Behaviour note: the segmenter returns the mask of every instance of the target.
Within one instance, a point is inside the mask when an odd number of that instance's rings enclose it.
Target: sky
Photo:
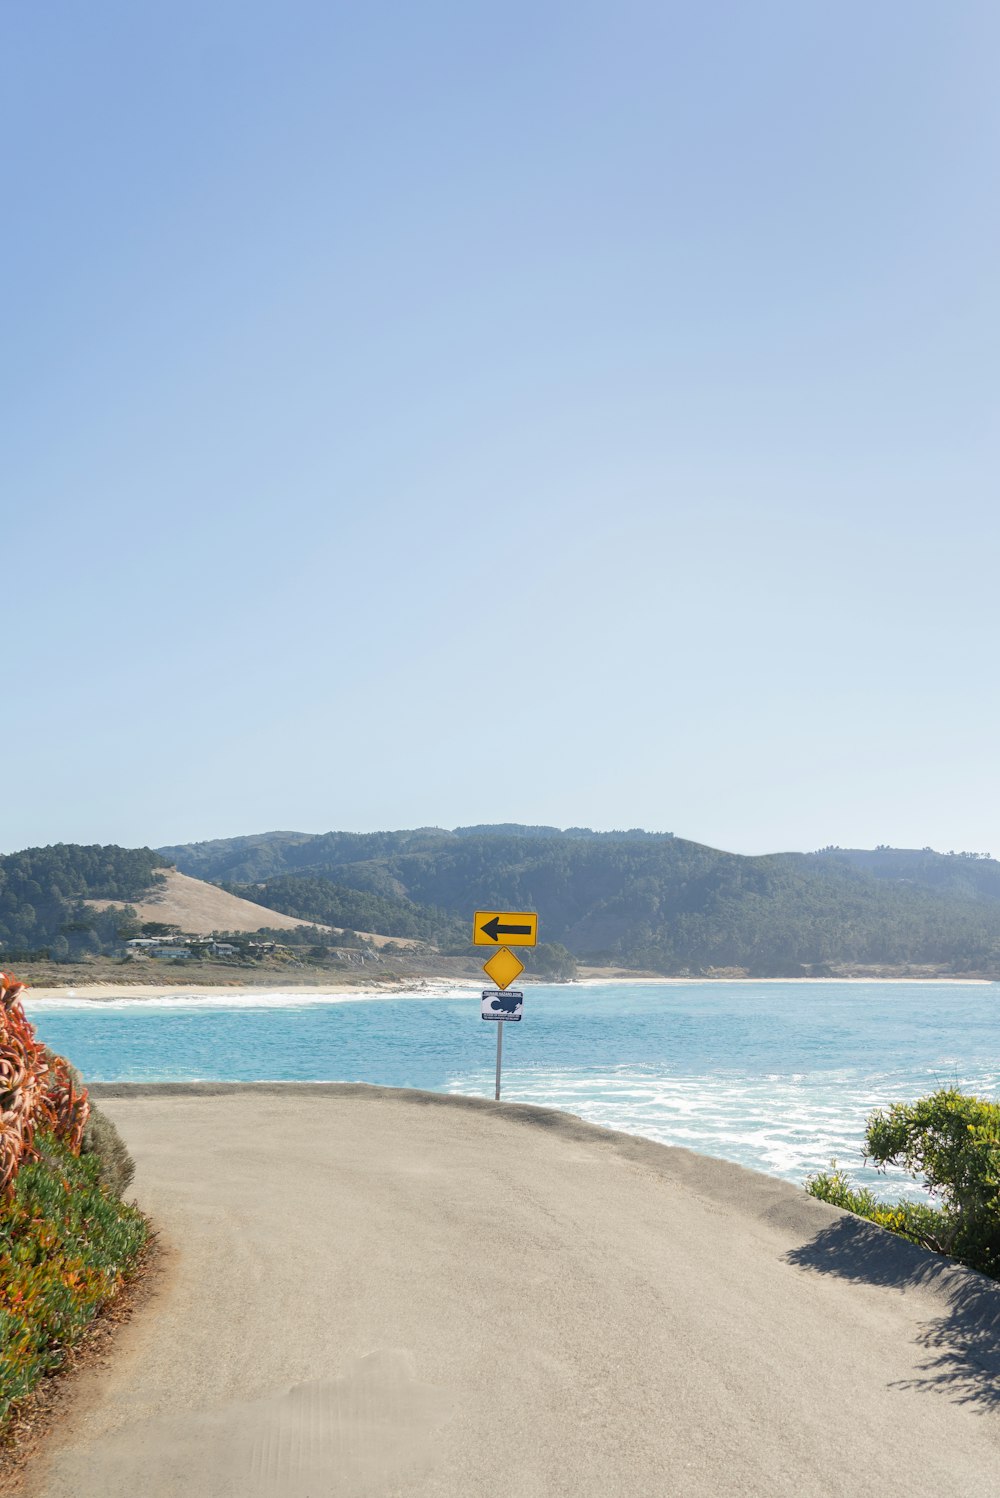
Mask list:
[[[998,640],[1000,396],[1000,96],[996,88],[1000,8],[984,2],[756,0],[345,4],[322,0],[50,0],[43,6],[0,5],[0,123],[5,155],[0,271],[0,530],[4,583],[0,851],[58,841],[162,845],[280,828],[315,831],[514,821],[661,830],[739,852],[879,844],[1000,853]]]

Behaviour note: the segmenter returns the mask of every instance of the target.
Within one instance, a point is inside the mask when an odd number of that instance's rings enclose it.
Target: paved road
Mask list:
[[[104,1089],[103,1101],[139,1161],[135,1190],[170,1245],[170,1269],[156,1298],[123,1332],[110,1367],[85,1374],[69,1423],[30,1474],[29,1493],[54,1498],[326,1498],[338,1495],[420,1498],[827,1498],[959,1498],[1000,1493],[1000,1289],[810,1199],[793,1187],[727,1164],[604,1131],[544,1110],[348,1086],[187,1087]]]

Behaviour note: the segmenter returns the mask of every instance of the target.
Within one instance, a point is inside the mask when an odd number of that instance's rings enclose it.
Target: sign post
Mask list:
[[[512,945],[535,946],[537,939],[537,914],[529,912],[502,912],[480,911],[475,913],[473,942],[477,945],[495,947],[495,952],[483,966],[483,970],[497,985],[496,989],[482,991],[481,1018],[497,1023],[497,1038],[495,1100],[500,1100],[503,1023],[522,1020],[523,991],[509,990],[509,985],[524,971],[524,965],[508,948],[499,944],[501,936]]]
[[[522,1020],[523,991],[493,989],[482,991],[481,1016],[483,1020],[496,1022],[497,1038],[495,1099],[499,1101],[501,1082],[502,1040],[504,1022],[518,1021]]]

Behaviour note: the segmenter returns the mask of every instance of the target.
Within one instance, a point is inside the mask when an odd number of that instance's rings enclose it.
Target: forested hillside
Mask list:
[[[288,917],[430,943],[449,955],[469,954],[469,921],[474,908],[539,909],[545,942],[562,944],[578,959],[679,974],[731,968],[759,976],[822,973],[846,964],[867,967],[935,966],[1000,976],[1000,864],[986,856],[884,848],[741,857],[664,834],[505,827],[433,828],[373,833],[279,833],[159,850],[62,845],[0,857],[0,955],[12,960],[22,953],[42,953],[64,960],[119,950],[130,925],[127,910],[95,911],[86,901],[143,902],[170,864]]]
[[[757,976],[820,972],[837,965],[944,965],[954,971],[1000,971],[1000,865],[983,855],[941,855],[928,850],[823,850],[817,853],[741,857],[663,834],[506,826],[322,835],[280,833],[160,850],[186,872],[225,883],[240,894],[289,914],[346,925],[352,890],[370,900],[368,923],[377,910],[380,930],[430,937],[449,947],[474,908],[539,909],[545,935],[585,960],[640,966],[670,974],[737,967]]]
[[[165,860],[149,849],[126,849],[116,846],[58,844],[0,856],[0,963],[23,954],[44,950],[59,959],[107,950],[118,943],[118,930],[122,923],[122,911],[97,912],[83,902],[87,900],[116,900],[124,903],[140,899],[157,886]]]
[[[953,852],[942,854],[928,848],[913,850],[880,847],[873,850],[855,850],[829,847],[807,857],[831,864],[840,864],[870,874],[875,878],[903,885],[912,885],[966,898],[1000,900],[1000,864],[987,853]]]
[[[372,932],[389,936],[430,941],[449,946],[468,945],[468,921],[431,907],[418,905],[403,898],[392,898],[336,883],[319,875],[278,876],[263,883],[246,885],[223,882],[222,888],[239,897],[265,905],[268,909],[336,928]]]

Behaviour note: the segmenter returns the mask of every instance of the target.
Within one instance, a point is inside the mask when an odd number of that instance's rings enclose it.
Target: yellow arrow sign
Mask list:
[[[475,944],[495,947],[505,944],[509,946],[536,946],[538,913],[528,912],[511,912],[477,911],[475,915],[473,940]]]
[[[491,979],[499,989],[504,990],[524,971],[524,966],[514,954],[505,948],[500,948],[483,966],[483,970]]]

